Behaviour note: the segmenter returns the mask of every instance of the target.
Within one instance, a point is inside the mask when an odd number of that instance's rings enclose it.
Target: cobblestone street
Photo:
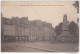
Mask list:
[[[69,44],[67,43],[65,44],[61,43],[63,44],[58,43],[54,43],[42,42],[20,42],[18,43],[16,42],[12,43],[2,43],[2,46],[1,51],[4,52],[77,52],[78,50],[78,46],[75,44]]]

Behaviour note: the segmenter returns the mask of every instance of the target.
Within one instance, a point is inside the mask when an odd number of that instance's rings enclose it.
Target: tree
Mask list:
[[[58,26],[56,26],[54,30],[54,32],[55,30],[57,37],[59,32],[58,31]]]
[[[75,1],[73,5],[76,9],[77,7],[77,13],[79,13],[79,1]]]
[[[73,21],[71,22],[70,23],[68,26],[70,34],[75,35],[77,35],[77,33],[76,33],[78,28],[77,24]],[[62,33],[62,29],[63,23],[62,21],[61,23],[58,23],[60,24],[56,26],[54,30],[55,30],[57,36],[61,34]]]
[[[54,29],[56,33],[57,36],[61,34],[62,32],[62,28],[63,22],[60,22],[62,23],[58,23],[60,24],[54,28],[56,29]]]
[[[77,24],[73,21],[71,22],[70,22],[69,26],[68,24],[70,34],[75,35],[76,35],[76,32],[78,28]]]
[[[77,13],[79,13],[79,1],[75,1],[73,5],[76,9],[77,7]],[[79,26],[77,26],[77,29],[76,34],[79,38]],[[78,16],[77,23],[79,23],[79,18]]]

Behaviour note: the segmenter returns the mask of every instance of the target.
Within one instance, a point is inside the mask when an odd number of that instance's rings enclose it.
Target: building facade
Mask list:
[[[12,19],[8,18],[2,17],[3,22],[2,25],[3,25],[1,29],[2,29],[2,35],[3,33],[2,37],[2,40],[7,41],[49,41],[53,36],[53,39],[56,35],[54,37],[55,31],[54,33],[54,28],[53,28],[51,23],[43,22],[40,20],[34,20],[32,21],[28,20],[28,17],[21,17],[23,18],[14,17],[10,18]],[[3,32],[3,31],[4,31],[5,32]]]

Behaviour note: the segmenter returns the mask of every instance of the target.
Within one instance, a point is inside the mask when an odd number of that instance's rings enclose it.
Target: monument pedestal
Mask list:
[[[76,36],[72,35],[65,35],[61,34],[63,35],[59,35],[57,39],[59,42],[76,42],[77,38]]]

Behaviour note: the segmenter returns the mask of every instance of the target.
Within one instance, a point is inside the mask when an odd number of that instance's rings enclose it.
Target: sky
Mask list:
[[[12,17],[28,17],[29,20],[39,20],[44,21],[50,23],[52,23],[53,28],[54,27],[58,25],[59,23],[63,21],[63,15],[66,14],[67,14],[67,18],[69,22],[73,21],[77,22],[78,15],[77,10],[72,4],[75,2],[73,1],[2,1],[1,4],[1,11],[3,15],[3,17],[11,18]]]

